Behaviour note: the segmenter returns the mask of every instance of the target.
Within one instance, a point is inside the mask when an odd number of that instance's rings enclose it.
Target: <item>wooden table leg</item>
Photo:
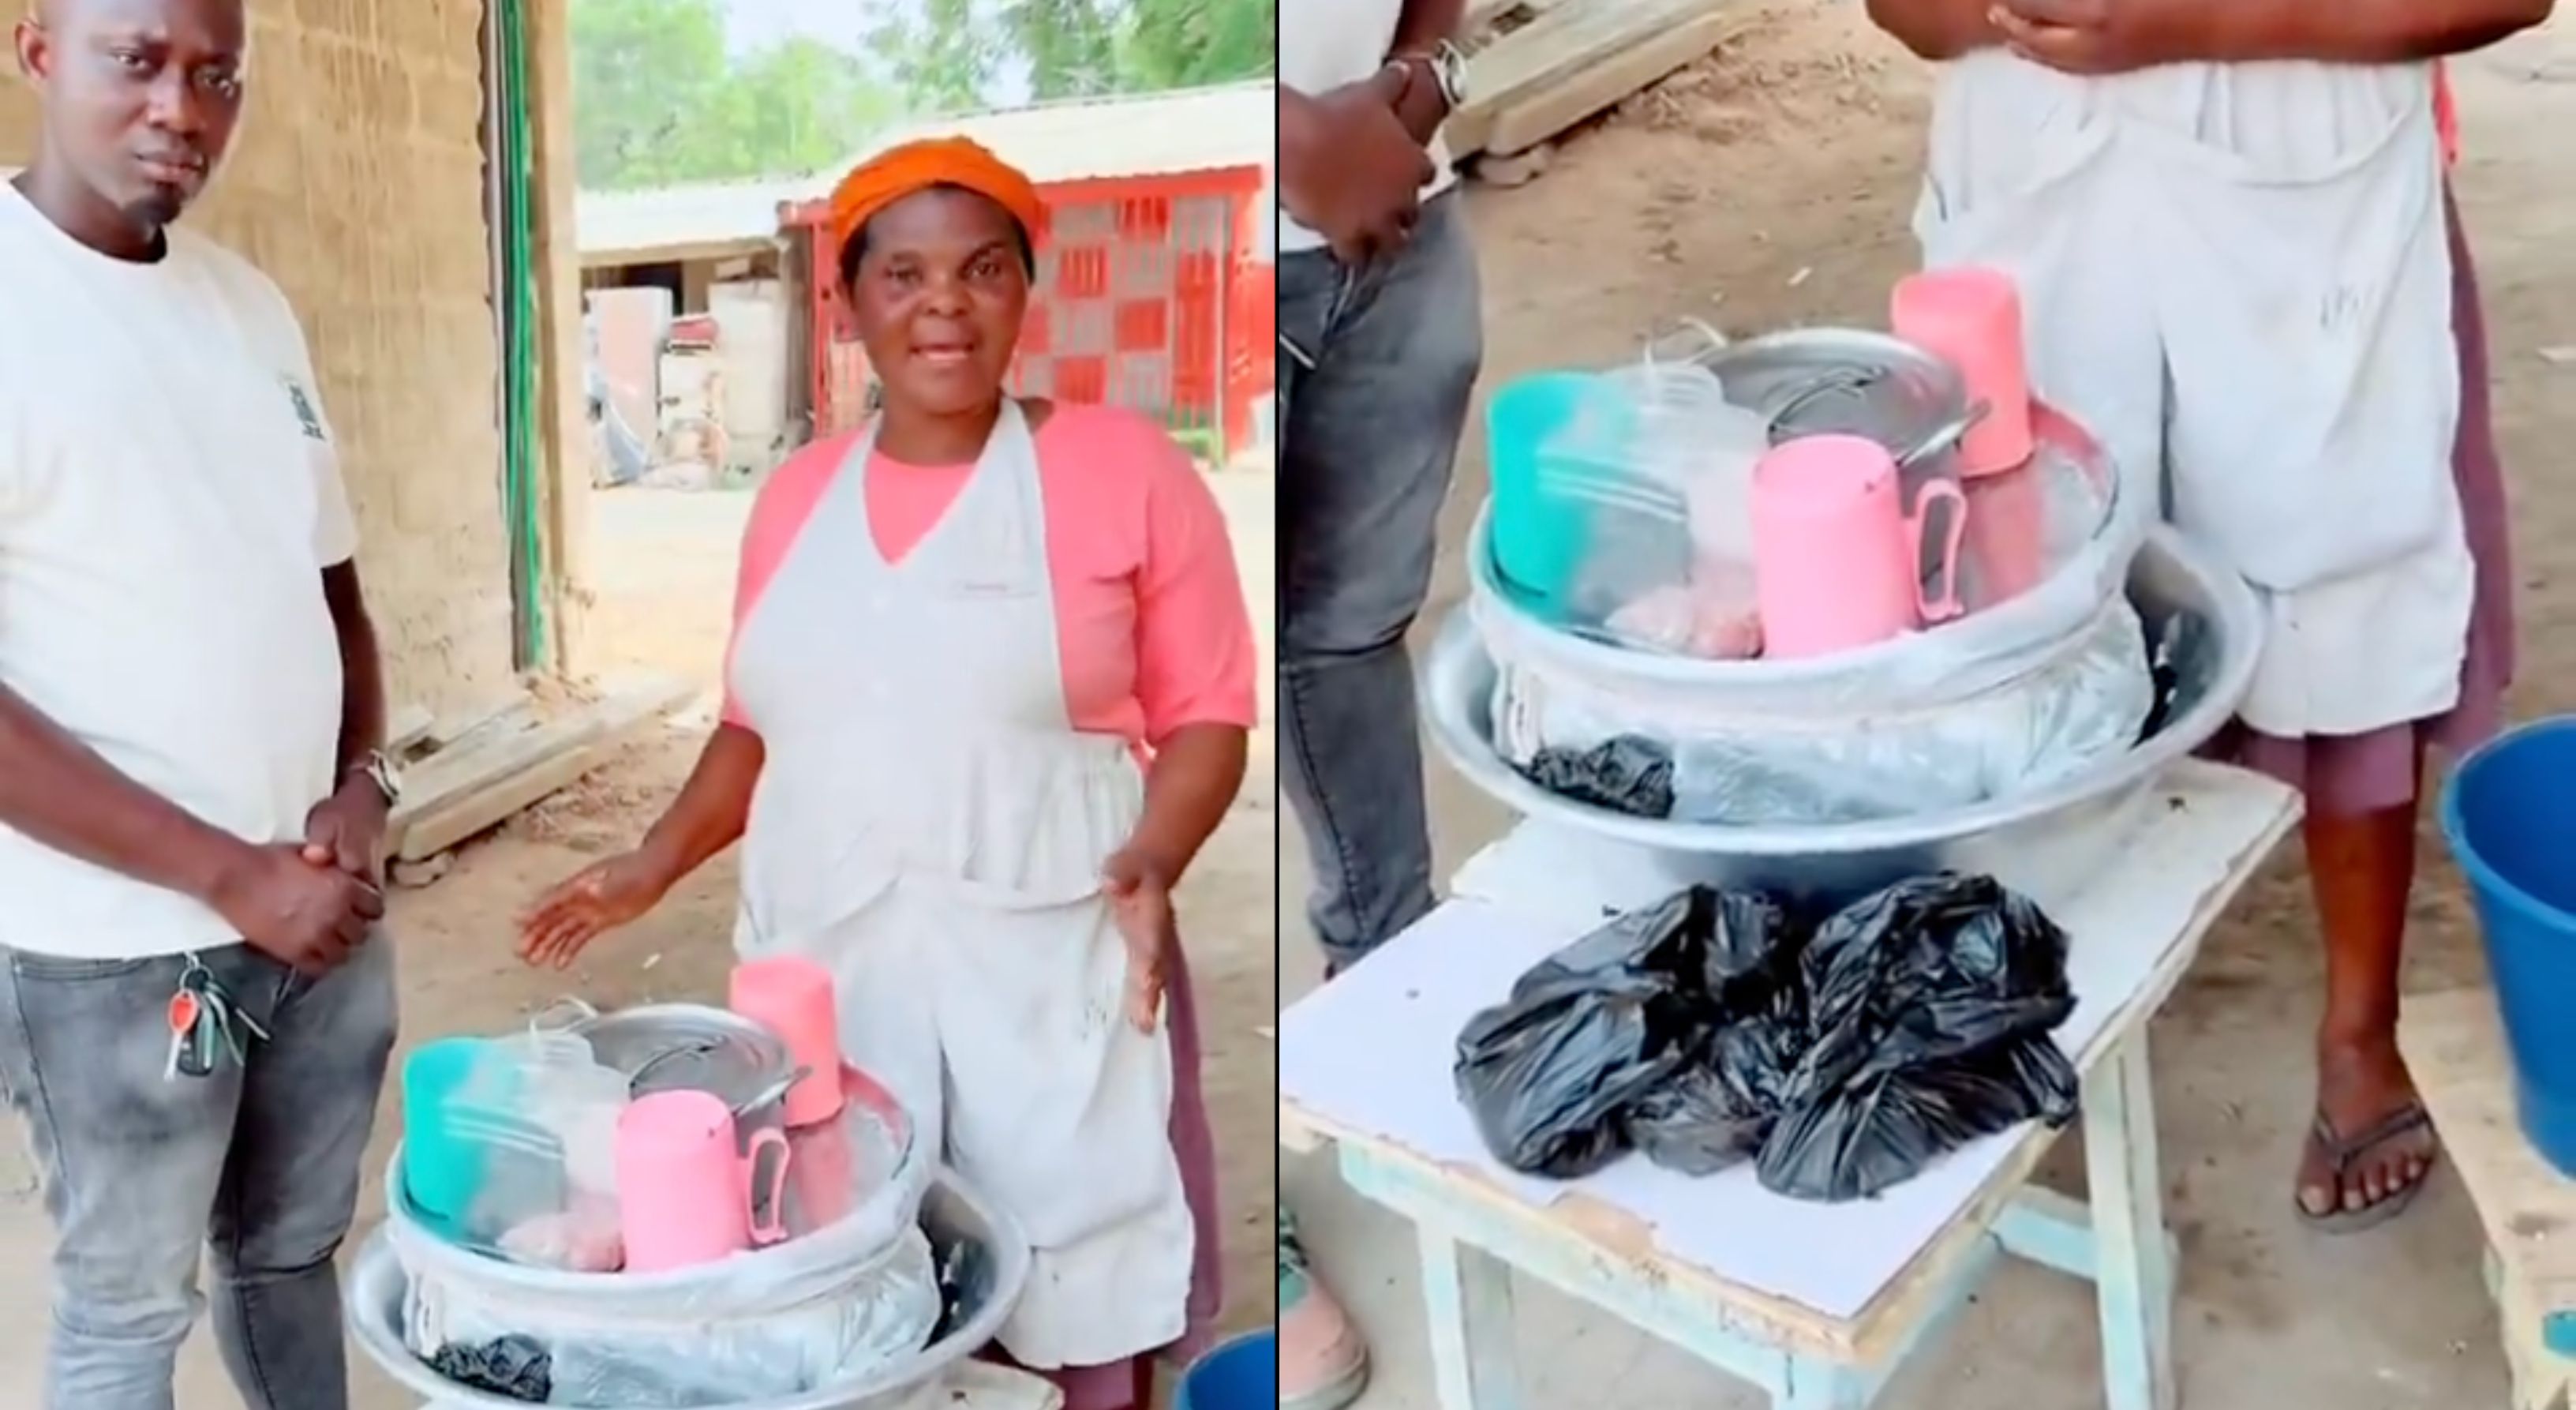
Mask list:
[[[1871,1399],[1871,1386],[1863,1374],[1853,1368],[1802,1358],[1794,1358],[1789,1365],[1789,1381],[1784,1393],[1775,1397],[1772,1410],[1865,1410]]]
[[[1513,1355],[1515,1335],[1509,1268],[1503,1262],[1426,1224],[1417,1228],[1430,1345],[1440,1410],[1521,1410]]]
[[[2143,1024],[2117,1044],[2084,1080],[2082,1102],[2090,1207],[2096,1243],[2097,1287],[2109,1410],[2175,1410],[2179,1399],[2172,1354],[2174,1271],[2162,1213],[2159,1155],[2146,1030]]]
[[[2483,1268],[2486,1285],[2495,1303],[2512,1387],[2512,1410],[2568,1410],[2571,1394],[2569,1363],[2550,1349],[2546,1334],[2547,1322],[2524,1283],[2502,1263],[2492,1246],[2484,1254]]]

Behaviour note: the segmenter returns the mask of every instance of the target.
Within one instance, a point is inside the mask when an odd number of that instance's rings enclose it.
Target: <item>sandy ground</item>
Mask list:
[[[530,974],[510,956],[512,914],[549,883],[639,835],[684,778],[706,726],[683,721],[459,856],[454,871],[426,889],[398,892],[391,922],[401,948],[405,1044],[460,1032],[502,1032],[566,992],[609,1006],[670,997],[720,1000],[729,959],[735,876],[731,858],[718,859],[630,932],[602,941],[571,976]],[[1260,1033],[1276,1010],[1272,910],[1276,871],[1273,751],[1265,728],[1241,800],[1184,885],[1180,906],[1201,1000],[1208,1086],[1226,1203],[1230,1327],[1266,1324],[1276,1308],[1271,1241],[1275,1156],[1274,1046]],[[713,685],[721,662],[735,551],[749,495],[628,490],[598,496],[596,532],[602,669],[637,665],[678,672]],[[34,1410],[45,1324],[38,1301],[49,1237],[15,1140],[0,1141],[0,1266],[21,1289],[0,1327],[0,1410]],[[1231,521],[1268,661],[1273,490],[1269,472],[1234,470],[1212,477]],[[238,1405],[202,1332],[184,1356],[178,1401],[183,1410],[225,1410]],[[352,1410],[413,1410],[410,1401],[366,1368]],[[395,1119],[389,1101],[369,1170],[381,1174]],[[371,1179],[362,1220],[370,1226],[381,1213],[381,1192]]]
[[[1487,291],[1489,383],[1544,365],[1620,360],[1656,327],[1693,315],[1738,334],[1800,321],[1880,321],[1885,289],[1913,258],[1907,232],[1927,84],[1921,67],[1866,29],[1855,4],[1748,4],[1744,31],[1718,58],[1565,145],[1534,185],[1471,192]],[[2307,1035],[2315,1017],[2320,967],[2295,846],[2238,905],[2156,1032],[2168,1194],[2184,1245],[2180,1349],[2185,1403],[2201,1410],[2332,1404],[2362,1410],[2442,1410],[2503,1402],[2507,1386],[2479,1276],[2475,1219],[2453,1180],[2442,1176],[2410,1217],[2377,1233],[2341,1242],[2307,1236],[2293,1220],[2289,1182],[2310,1102]],[[2522,714],[2564,705],[2576,684],[2576,592],[2567,586],[2576,502],[2554,470],[2576,420],[2567,370],[2539,350],[2576,343],[2576,187],[2546,150],[2576,112],[2576,25],[2567,21],[2459,67],[2469,154],[2458,184],[2487,282],[2504,445],[2515,482],[2524,597]],[[2017,1266],[1996,1277],[1962,1326],[1902,1378],[1885,1403],[1900,1410],[2072,1410],[2101,1404],[2092,1300],[2076,1283]],[[1735,1410],[1759,1399],[1666,1347],[1523,1283],[1520,1348],[1532,1410]],[[1350,1197],[1322,1159],[1284,1159],[1283,1180],[1321,1264],[1378,1342],[1381,1374],[1363,1410],[1428,1410],[1431,1395],[1410,1243],[1399,1224]],[[2418,895],[2408,985],[2420,991],[2478,981],[2482,968],[2455,879],[2437,871]],[[1435,834],[1447,866],[1499,832],[1495,809],[1434,769]],[[1294,995],[1314,983],[1317,963],[1297,910],[1303,857],[1283,860],[1283,984]],[[1470,444],[1447,526],[1453,551],[1482,489],[1482,449]],[[1453,552],[1435,591],[1434,618],[1462,592]]]

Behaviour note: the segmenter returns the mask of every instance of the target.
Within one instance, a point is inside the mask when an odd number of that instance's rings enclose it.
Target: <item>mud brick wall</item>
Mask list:
[[[195,221],[196,227],[253,260],[283,287],[304,321],[363,535],[360,566],[385,647],[393,699],[445,713],[496,697],[511,681],[510,591],[498,421],[498,365],[480,139],[482,108],[478,0],[253,0],[254,48],[248,111],[230,163]],[[23,165],[37,136],[34,102],[10,65],[0,64],[0,168]]]

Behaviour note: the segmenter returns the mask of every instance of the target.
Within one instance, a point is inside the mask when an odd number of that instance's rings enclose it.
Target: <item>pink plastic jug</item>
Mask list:
[[[1756,590],[1766,657],[1812,657],[1865,647],[1958,614],[1957,568],[1965,520],[1965,500],[1957,484],[1937,480],[1923,486],[1915,514],[1906,514],[1894,456],[1875,441],[1843,434],[1794,439],[1768,452],[1756,469],[1753,496]],[[1920,571],[1926,526],[1935,501],[1948,505],[1939,563],[1940,596],[1928,596]]]
[[[735,1013],[767,1027],[785,1043],[792,1063],[807,1073],[787,1094],[784,1111],[787,1126],[801,1129],[837,1118],[843,1107],[837,1013],[831,975],[818,964],[797,956],[780,956],[742,963],[732,972],[729,1005]]]
[[[701,1090],[672,1090],[639,1097],[623,1113],[617,1129],[617,1166],[627,1272],[659,1272],[716,1262],[751,1247],[776,1243],[785,1237],[783,1218],[791,1150],[785,1133],[773,1128],[752,1132],[746,1152],[738,1150],[734,1117],[722,1099]]]
[[[1959,451],[1960,473],[1969,477],[2001,473],[2023,465],[2033,450],[2022,311],[2017,286],[2009,275],[1991,268],[1965,266],[1920,272],[1899,282],[1891,298],[1891,328],[1900,338],[1951,363],[1962,375],[1969,404],[1985,403],[1989,412],[1969,429]]]

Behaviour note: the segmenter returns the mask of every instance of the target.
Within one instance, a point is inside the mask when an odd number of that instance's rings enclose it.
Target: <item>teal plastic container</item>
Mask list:
[[[427,1223],[452,1228],[467,1218],[485,1181],[489,1147],[458,1128],[447,1118],[458,1097],[506,1070],[506,1065],[489,1062],[492,1049],[485,1038],[459,1037],[433,1041],[413,1051],[403,1063],[402,1080],[405,1125],[402,1170],[405,1197]]]
[[[1505,384],[1492,395],[1487,404],[1488,455],[1491,478],[1491,548],[1497,572],[1517,593],[1545,601],[1557,601],[1567,592],[1591,542],[1592,516],[1581,502],[1548,490],[1541,482],[1542,453],[1550,440],[1571,426],[1597,381],[1591,373],[1560,371],[1530,375]]]

